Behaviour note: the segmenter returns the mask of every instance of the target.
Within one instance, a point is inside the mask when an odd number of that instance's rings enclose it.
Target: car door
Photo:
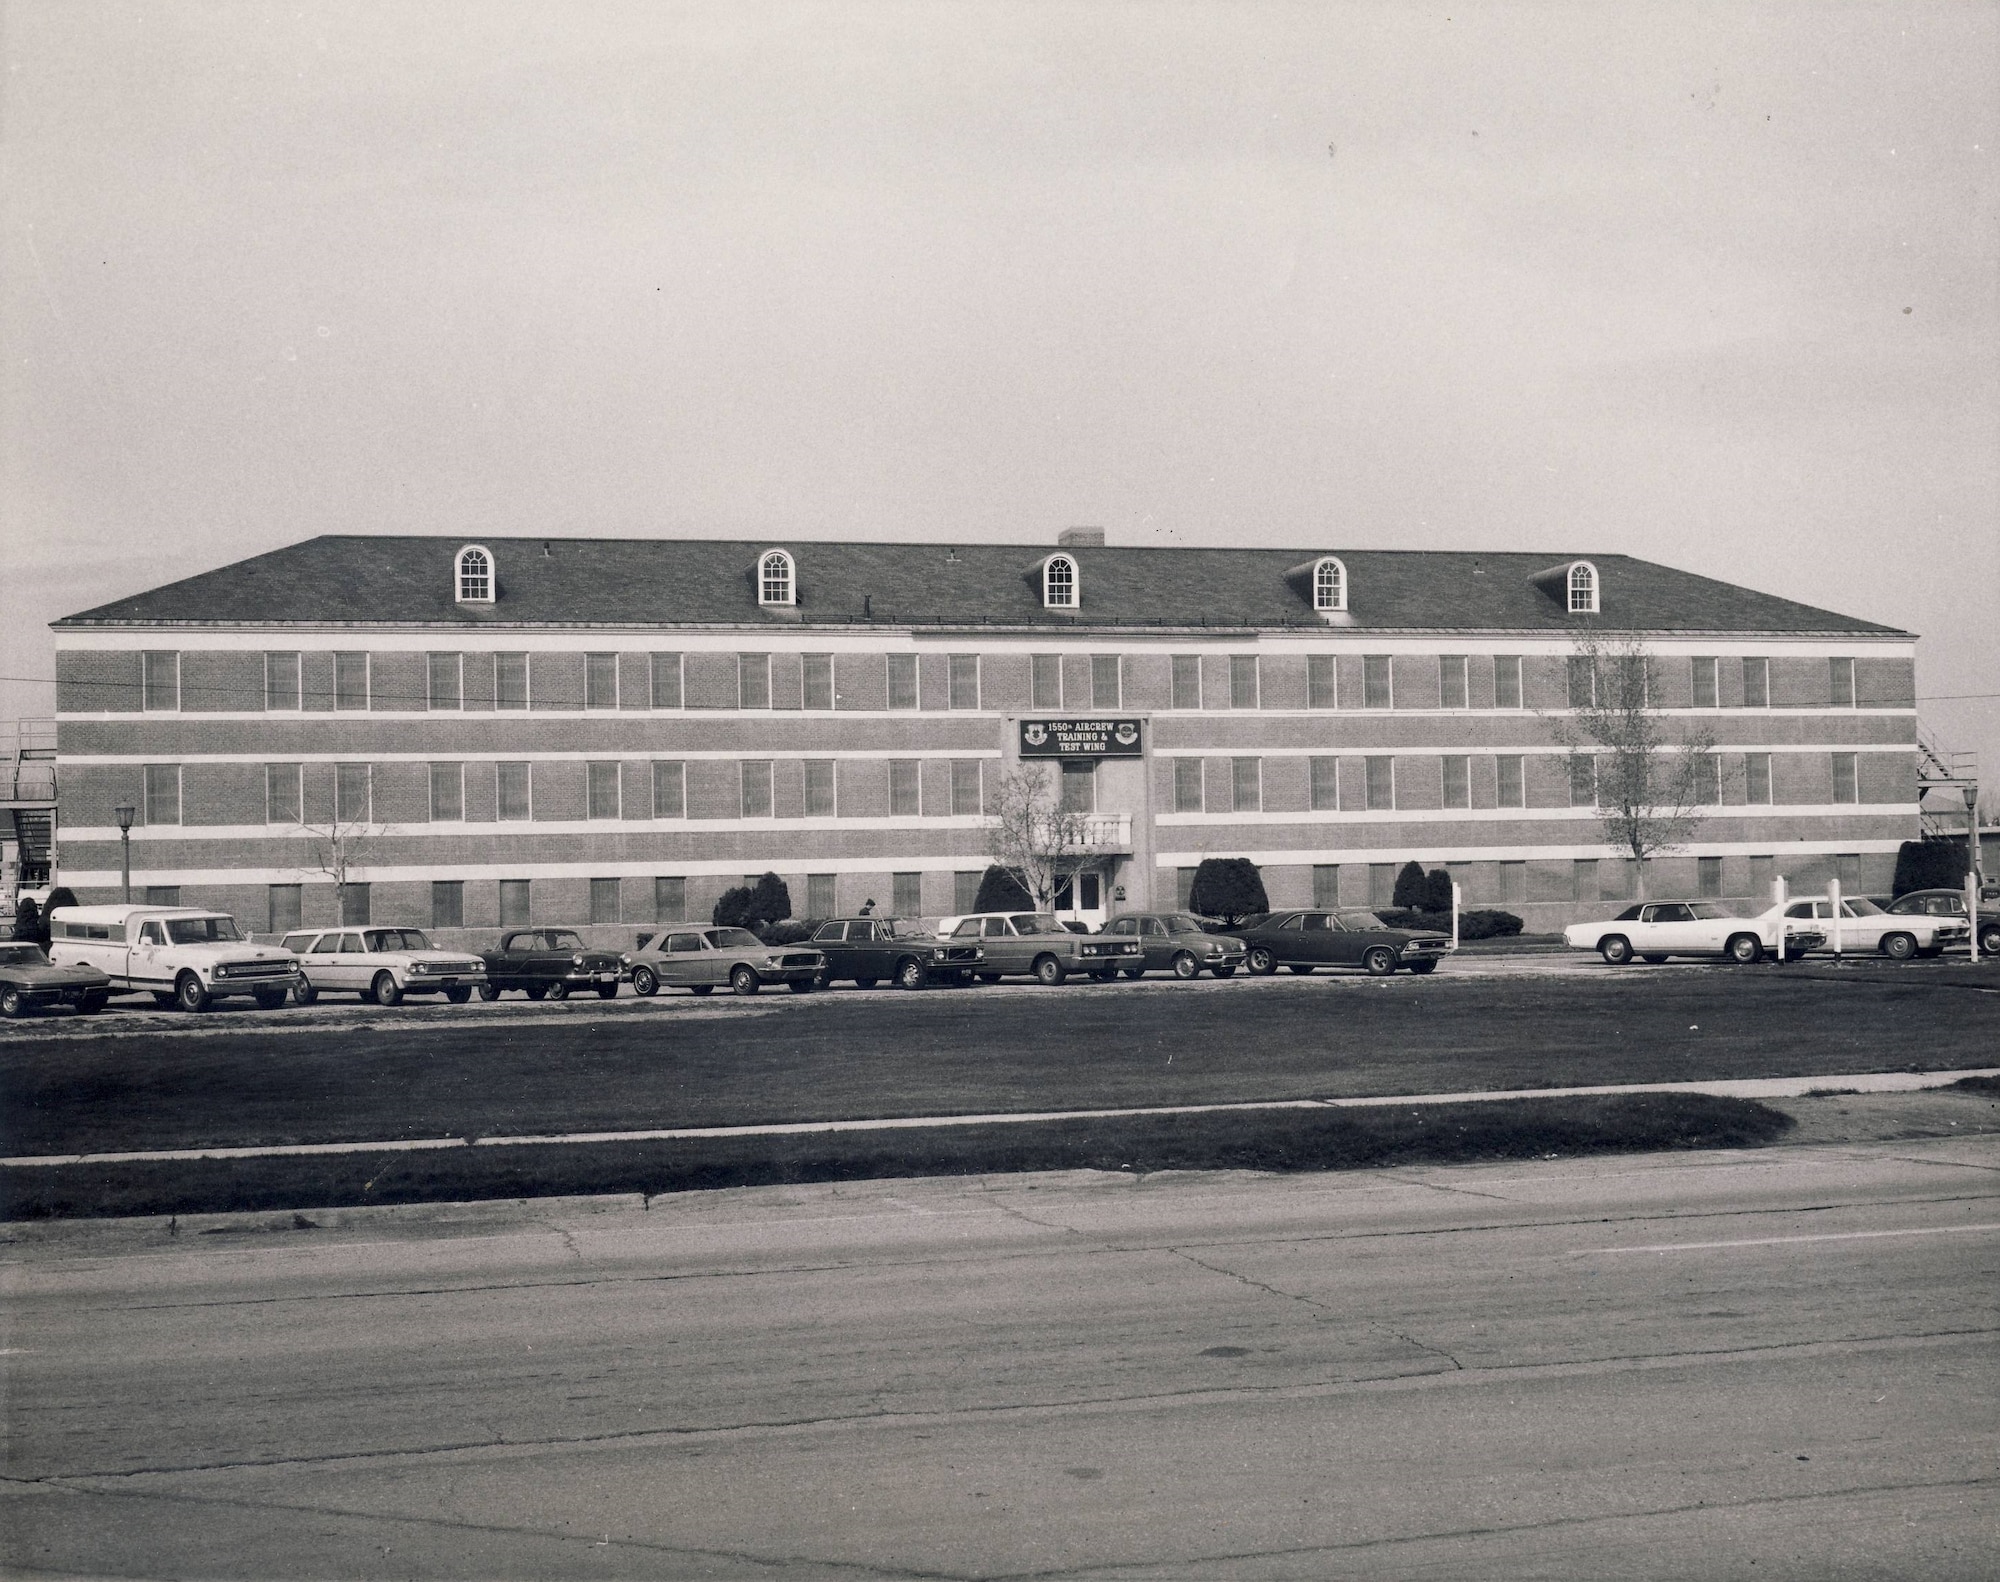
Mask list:
[[[156,921],[148,921],[140,927],[138,939],[131,949],[129,972],[132,983],[136,986],[156,987],[162,984],[171,985],[173,975],[161,958],[166,946],[163,925]]]
[[[1304,959],[1314,965],[1341,964],[1359,960],[1359,949],[1351,946],[1352,939],[1329,913],[1315,911],[1302,914],[1299,940]]]
[[[826,959],[825,977],[830,980],[845,980],[853,976],[849,966],[846,941],[850,925],[845,922],[833,922],[822,925],[812,936],[810,942]]]
[[[990,917],[983,920],[982,943],[988,954],[989,969],[1008,974],[1022,974],[1029,970],[1035,941],[1020,935],[1008,918]]]
[[[1691,909],[1683,903],[1660,903],[1646,907],[1642,913],[1643,943],[1639,943],[1639,950],[1656,954],[1713,949],[1716,945],[1698,925]]]
[[[301,961],[301,968],[311,988],[316,991],[332,989],[330,947],[330,939],[338,937],[317,933],[303,941],[296,953]]]
[[[670,986],[687,988],[709,981],[704,975],[701,953],[704,941],[695,931],[678,931],[669,934],[661,946],[659,973],[662,982]]]

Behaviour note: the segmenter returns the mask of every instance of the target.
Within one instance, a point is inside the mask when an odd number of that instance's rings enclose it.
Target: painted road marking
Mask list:
[[[1568,1255],[1573,1257],[1628,1253],[1659,1253],[1757,1247],[1881,1238],[1975,1233],[2000,1231],[2000,1222],[1958,1226],[1930,1227],[1813,1234],[1766,1238],[1606,1247],[1579,1250]]]

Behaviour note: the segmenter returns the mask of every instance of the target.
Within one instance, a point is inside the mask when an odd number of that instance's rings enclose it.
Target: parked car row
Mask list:
[[[1654,964],[1676,957],[1719,957],[1750,964],[1768,957],[1792,962],[1814,952],[1879,953],[1894,960],[1937,956],[1949,945],[1966,942],[1971,931],[1960,915],[1934,915],[1913,909],[1895,912],[1862,898],[1842,899],[1838,919],[1828,898],[1800,898],[1745,918],[1712,901],[1661,901],[1632,904],[1612,919],[1568,925],[1563,934],[1568,947],[1598,952],[1608,964],[1621,965],[1636,958]]]

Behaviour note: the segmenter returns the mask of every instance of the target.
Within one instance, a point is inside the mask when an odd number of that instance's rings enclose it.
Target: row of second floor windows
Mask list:
[[[511,710],[550,707],[592,710],[709,708],[834,710],[838,708],[1112,710],[1141,706],[1187,711],[1299,706],[1311,709],[1491,709],[1619,707],[1770,708],[1775,697],[1769,657],[1655,658],[1643,663],[1572,656],[1566,660],[1566,693],[1529,695],[1522,655],[1358,655],[1312,654],[1283,660],[1256,654],[1167,654],[1165,672],[1135,686],[1135,655],[1034,654],[1027,657],[1026,696],[1015,681],[995,687],[981,655],[896,653],[867,656],[754,652],[538,654],[507,652],[379,656],[366,651],[273,651],[262,654],[262,706],[266,711]],[[144,651],[139,701],[147,713],[215,708],[200,686],[184,684],[181,652]],[[1784,703],[1804,701],[1808,692],[1801,665],[1818,667],[1810,702],[1839,709],[1857,707],[1856,660],[1850,655],[1790,662]],[[241,679],[230,683],[230,696],[242,697]]]

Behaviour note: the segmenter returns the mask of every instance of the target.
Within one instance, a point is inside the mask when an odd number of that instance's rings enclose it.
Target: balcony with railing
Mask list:
[[[1131,849],[1131,818],[1128,812],[1086,814],[1082,816],[1078,836],[1078,845],[1087,850],[1106,854],[1129,853]]]

